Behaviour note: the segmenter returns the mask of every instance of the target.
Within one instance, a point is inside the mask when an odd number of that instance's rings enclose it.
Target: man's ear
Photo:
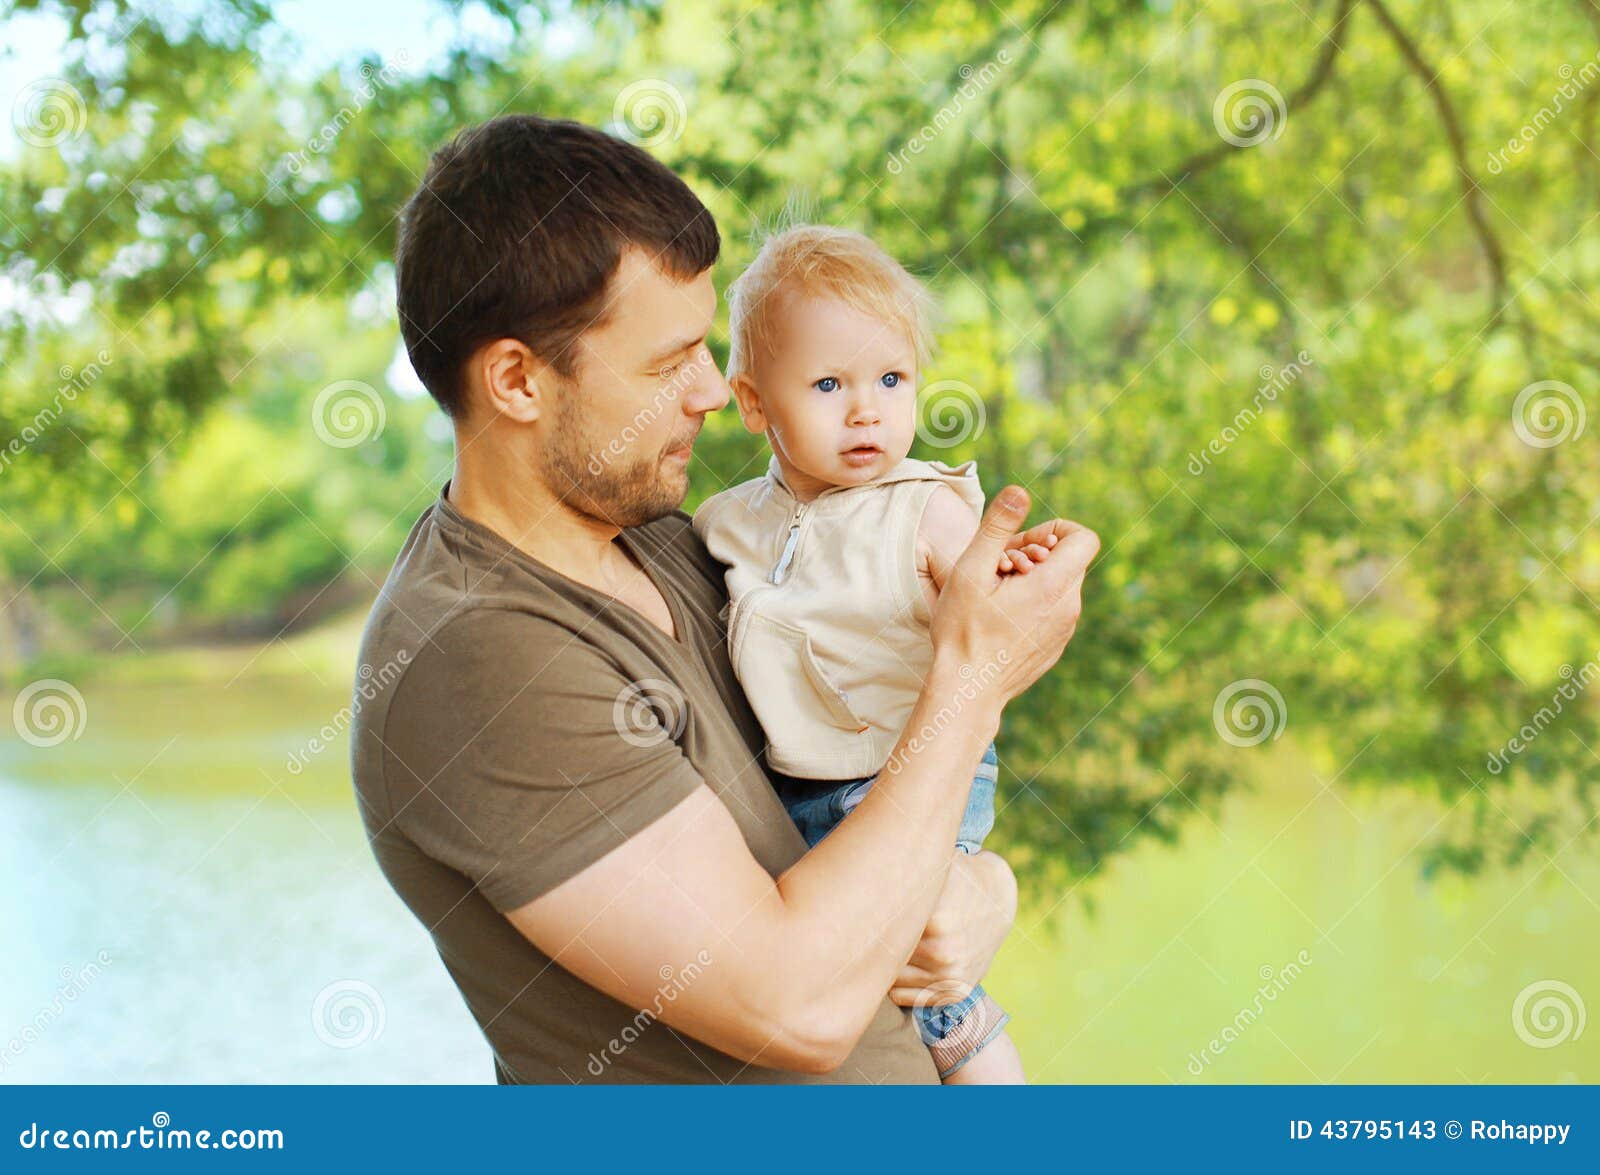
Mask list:
[[[539,359],[526,345],[515,339],[503,338],[482,346],[469,362],[470,383],[477,386],[470,389],[490,412],[520,423],[530,423],[539,417],[545,398],[555,392],[560,378],[550,365]]]
[[[734,394],[742,421],[748,432],[756,434],[763,434],[767,431],[768,425],[755,385],[748,373],[740,372],[729,383]]]

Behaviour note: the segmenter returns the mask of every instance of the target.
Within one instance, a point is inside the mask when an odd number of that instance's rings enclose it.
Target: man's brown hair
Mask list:
[[[610,283],[626,247],[647,249],[664,272],[685,281],[708,269],[717,259],[721,241],[711,214],[678,176],[637,146],[577,122],[509,114],[465,130],[433,155],[425,176],[401,214],[397,256],[397,304],[402,333],[412,367],[435,400],[454,419],[464,415],[463,366],[482,345],[505,337],[519,340],[563,376],[576,372],[576,338],[601,322]]]

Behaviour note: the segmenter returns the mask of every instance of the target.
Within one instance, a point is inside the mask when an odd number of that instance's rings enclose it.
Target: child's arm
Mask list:
[[[979,519],[970,506],[949,486],[940,484],[930,496],[919,524],[918,541],[918,575],[931,608],[935,604],[953,566],[976,533]],[[1049,554],[1057,538],[1047,526],[1014,535],[998,560],[997,574],[1025,573]]]
[[[954,565],[969,544],[979,525],[979,519],[970,506],[949,485],[939,484],[928,498],[918,529],[918,577],[931,609],[937,601]]]

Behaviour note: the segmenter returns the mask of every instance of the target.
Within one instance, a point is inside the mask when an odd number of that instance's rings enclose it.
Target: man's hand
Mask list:
[[[1005,486],[987,508],[976,534],[943,583],[930,627],[936,662],[983,682],[996,716],[999,707],[1020,694],[1057,662],[1074,632],[1081,612],[1083,579],[1101,544],[1092,530],[1061,518],[1052,519],[1019,536],[1031,500],[1023,488],[1013,484]],[[1049,548],[1049,555],[1028,574],[1001,574],[998,569],[1002,553],[1020,542],[1023,547],[1035,543]]]
[[[990,851],[973,855],[957,852],[939,899],[915,951],[895,979],[889,998],[903,1006],[928,1006],[952,1003],[964,998],[986,974],[1015,917],[1017,905],[1016,879],[1004,859]]]

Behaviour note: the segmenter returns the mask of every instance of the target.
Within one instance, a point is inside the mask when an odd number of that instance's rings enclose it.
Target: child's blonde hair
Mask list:
[[[872,318],[902,327],[914,347],[919,365],[927,363],[932,345],[934,301],[924,286],[891,256],[862,233],[835,227],[799,224],[784,228],[767,238],[750,266],[735,281],[729,289],[730,351],[726,374],[730,380],[751,368],[755,351],[771,338],[774,296],[787,286],[815,296],[833,297]]]

